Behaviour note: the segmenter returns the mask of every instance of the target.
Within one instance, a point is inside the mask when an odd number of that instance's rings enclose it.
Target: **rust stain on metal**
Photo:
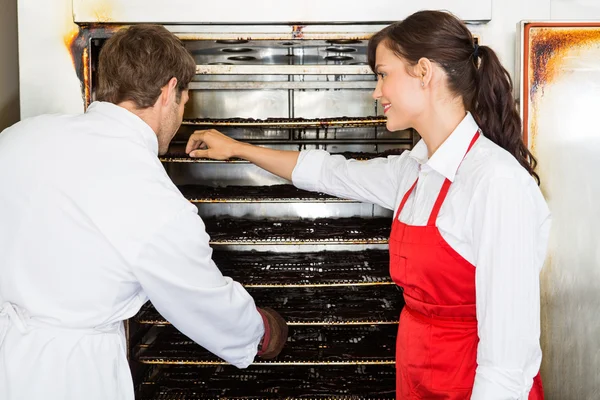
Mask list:
[[[552,82],[559,74],[563,58],[569,51],[576,47],[583,47],[590,46],[592,43],[600,41],[600,29],[594,28],[539,28],[532,29],[530,33],[532,58],[530,68],[530,89],[533,96],[543,85]]]
[[[536,141],[538,130],[537,112],[536,107],[544,93],[544,87],[555,80],[560,74],[564,59],[567,53],[577,48],[584,48],[600,41],[600,29],[592,27],[532,27],[529,31],[529,53],[531,58],[528,66],[529,76],[529,97],[531,101],[531,109],[529,113],[529,127],[527,135],[530,149],[535,156],[536,153]]]
[[[80,32],[79,28],[77,28],[66,34],[63,39],[65,46],[70,50],[72,47],[73,43],[77,38]]]
[[[105,23],[112,22],[113,20],[112,15],[112,11],[108,5],[103,6],[105,7],[100,7],[94,10],[94,12],[95,18],[98,23]]]
[[[292,30],[292,38],[295,39],[303,39],[304,35],[303,31],[302,31],[304,27],[303,25],[293,25]]]
[[[85,75],[86,69],[85,65],[87,60],[84,60],[83,53],[87,46],[87,42],[89,38],[86,37],[85,31],[78,27],[78,31],[73,31],[66,35],[64,39],[64,42],[71,56],[74,68],[77,76],[81,83],[82,98],[86,102],[86,89],[85,85],[86,79]],[[85,104],[87,107],[87,102]]]
[[[83,88],[85,103],[85,109],[91,102],[91,94],[90,79],[90,75],[89,66],[90,68],[89,59],[89,51],[86,46],[83,50],[82,58],[83,76],[83,84],[84,82]]]
[[[85,107],[91,103],[90,60],[89,47],[91,39],[96,37],[105,38],[109,37],[115,31],[123,27],[122,25],[102,25],[92,24],[90,25],[83,25],[78,27],[77,31],[69,32],[64,38],[64,42],[70,54],[76,74],[80,82],[82,98],[85,103]]]
[[[97,23],[108,23],[113,21],[113,9],[116,2],[112,0],[103,0],[99,1],[98,0],[91,2],[87,2],[86,7],[89,9],[84,14],[93,15],[94,19]]]

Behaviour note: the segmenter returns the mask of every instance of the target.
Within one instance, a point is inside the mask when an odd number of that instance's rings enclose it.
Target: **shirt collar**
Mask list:
[[[117,121],[133,131],[139,134],[147,148],[156,155],[158,155],[158,139],[156,134],[148,124],[139,117],[126,109],[113,103],[96,101],[91,104],[87,109],[86,113],[99,113],[109,117]]]
[[[448,179],[448,180],[453,181],[459,166],[463,159],[475,134],[480,129],[469,111],[462,121],[436,151],[430,159],[428,156],[428,151],[425,142],[421,139],[413,148],[409,156],[416,160],[419,164],[428,166]]]

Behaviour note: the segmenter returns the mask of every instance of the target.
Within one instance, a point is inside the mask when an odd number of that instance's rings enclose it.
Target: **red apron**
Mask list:
[[[397,374],[396,399],[461,400],[470,398],[475,378],[478,339],[476,313],[475,267],[466,260],[446,243],[436,226],[436,220],[451,183],[446,179],[436,201],[426,226],[414,226],[401,223],[398,218],[406,202],[417,183],[418,178],[402,199],[393,222],[389,244],[390,252],[390,273],[394,282],[404,290],[405,306],[400,316],[396,350],[396,364]],[[535,378],[529,400],[543,400],[543,392],[539,373]],[[478,131],[472,140],[467,153],[479,137]]]

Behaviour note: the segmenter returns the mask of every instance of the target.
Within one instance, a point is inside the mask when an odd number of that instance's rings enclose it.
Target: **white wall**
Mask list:
[[[516,45],[517,24],[522,20],[600,20],[600,0],[493,0],[492,21],[484,25],[478,26],[474,25],[470,26],[472,31],[480,35],[482,44],[492,47],[498,54],[502,62],[514,78],[515,66]]]
[[[0,0],[0,131],[13,124],[19,120],[19,82],[18,59],[17,22],[17,0]]]

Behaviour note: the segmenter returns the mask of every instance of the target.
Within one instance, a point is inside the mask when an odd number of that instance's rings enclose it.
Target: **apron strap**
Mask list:
[[[439,194],[433,208],[428,221],[427,226],[434,226],[438,215],[442,205],[448,193],[451,182],[450,180],[446,178],[443,184]]]
[[[427,226],[435,226],[435,223],[442,205],[448,193],[450,186],[452,182],[446,178],[443,184],[439,194],[437,198],[431,213],[428,221]],[[479,129],[473,137],[468,148],[463,157],[462,162],[477,140],[480,135]]]
[[[402,210],[410,195],[413,191],[417,184],[418,180],[418,177],[410,188],[405,194],[399,206],[395,215],[394,220],[395,221],[397,220]]]

